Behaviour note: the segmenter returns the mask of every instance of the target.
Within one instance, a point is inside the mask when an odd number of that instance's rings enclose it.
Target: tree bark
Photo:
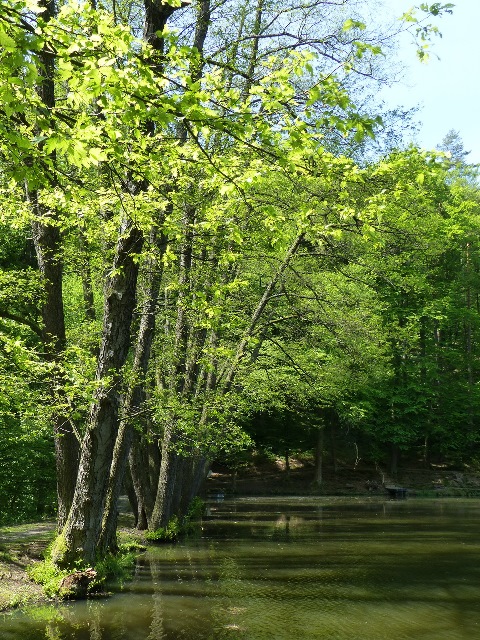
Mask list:
[[[172,514],[172,506],[177,478],[177,473],[179,458],[172,445],[174,445],[173,427],[168,425],[162,444],[162,455],[159,479],[154,506],[149,524],[149,529],[153,531],[159,528],[167,526]]]
[[[26,194],[35,216],[31,226],[38,266],[44,285],[44,298],[41,312],[43,324],[42,335],[46,358],[51,362],[60,365],[66,344],[63,297],[62,289],[63,271],[61,237],[56,214],[45,210],[40,202],[38,191],[29,192],[27,185]],[[56,463],[58,512],[58,528],[63,527],[72,503],[78,466],[79,443],[74,432],[73,426],[67,415],[62,411],[55,411],[53,421]],[[45,48],[38,53],[39,64],[38,68],[39,80],[37,92],[47,110],[51,113],[55,106],[54,67],[54,58]],[[47,22],[56,16],[56,10],[54,0],[43,0],[40,4],[44,9],[41,17]],[[62,381],[58,366],[51,384],[53,397],[56,393],[54,389],[62,389]]]
[[[126,494],[133,514],[135,518],[134,526],[137,527],[138,517],[138,503],[135,490],[132,482],[131,474],[127,471],[125,474],[123,486]]]
[[[48,224],[32,221],[32,231],[39,269],[44,283],[44,303],[42,307],[42,317],[43,323],[42,336],[46,359],[58,365],[61,364],[62,354],[66,344],[62,287],[63,270],[61,256],[61,245],[58,227],[54,224]],[[72,503],[78,466],[79,444],[69,417],[62,411],[54,411],[53,422],[56,464],[58,514],[58,527],[62,528],[65,523]],[[57,366],[51,384],[53,396],[61,393],[63,379]],[[38,193],[30,194],[30,200],[39,219],[43,212],[38,200]],[[61,404],[62,397],[55,399]]]
[[[314,483],[318,488],[322,485],[323,479],[323,457],[324,435],[324,427],[318,428],[316,447],[315,464],[315,468]]]
[[[60,565],[68,565],[79,559],[93,565],[96,560],[117,428],[120,402],[120,371],[125,362],[130,342],[130,327],[136,300],[136,287],[138,272],[138,256],[144,243],[142,233],[131,220],[124,220],[121,227],[111,275],[107,283],[104,312],[102,339],[97,368],[96,379],[98,385],[90,412],[87,428],[82,444],[78,476],[73,503],[63,533],[63,545],[54,558]]]
[[[155,331],[156,310],[162,276],[162,260],[166,247],[166,237],[162,235],[158,245],[159,251],[157,264],[152,260],[147,261],[146,270],[149,281],[146,291],[136,343],[132,372],[133,386],[126,393],[122,408],[122,415],[113,455],[99,547],[101,553],[116,549],[117,505],[132,444],[134,440],[137,446],[132,456],[140,455],[139,447],[140,439],[139,433],[135,431],[136,415],[140,414],[145,398],[145,378],[147,373]],[[153,507],[153,500],[149,501],[150,492],[148,470],[146,455],[141,465],[133,463],[138,504],[138,523],[143,526],[145,517],[147,521]],[[153,248],[157,243],[156,232],[152,230],[149,240]],[[140,477],[141,484],[137,485]]]
[[[147,529],[153,507],[155,495],[152,486],[156,487],[158,484],[158,477],[154,485],[151,484],[150,474],[146,465],[144,443],[142,447],[141,436],[135,431],[128,458],[129,468],[132,479],[137,501],[137,512],[136,525],[137,529],[142,530]]]

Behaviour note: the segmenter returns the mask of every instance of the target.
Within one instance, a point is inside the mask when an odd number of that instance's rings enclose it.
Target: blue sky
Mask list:
[[[443,4],[450,1],[455,5],[452,14],[434,20],[442,33],[442,38],[435,38],[432,43],[430,60],[427,64],[421,63],[416,59],[414,46],[410,36],[402,37],[398,58],[400,63],[407,66],[403,82],[385,90],[382,95],[388,105],[422,106],[418,119],[423,122],[416,142],[426,148],[434,148],[451,128],[459,131],[464,143],[465,149],[471,151],[466,161],[480,163],[480,46],[479,42],[480,22],[480,0],[444,0]],[[400,16],[415,3],[410,0],[384,0],[389,13]],[[433,0],[428,0],[428,4],[433,4]]]

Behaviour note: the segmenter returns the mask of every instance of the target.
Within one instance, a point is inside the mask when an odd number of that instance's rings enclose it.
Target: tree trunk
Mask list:
[[[131,220],[124,220],[120,230],[111,277],[107,282],[101,347],[98,360],[96,379],[98,384],[81,449],[81,455],[74,499],[62,537],[62,544],[51,554],[60,565],[68,565],[79,559],[93,565],[96,560],[117,428],[120,402],[120,371],[125,362],[130,342],[130,327],[136,300],[136,287],[138,272],[138,262],[136,258],[142,249],[143,241],[142,233]]]
[[[249,62],[247,73],[247,77],[243,92],[244,97],[248,96],[248,94],[252,86],[254,73],[258,63],[259,37],[262,25],[262,17],[265,0],[258,0],[255,12],[255,19],[252,32],[253,39],[252,40]]]
[[[162,458],[158,485],[154,507],[149,525],[149,529],[153,531],[161,527],[166,527],[172,515],[172,505],[175,489],[175,485],[177,477],[178,459],[179,457],[172,447],[174,443],[172,435],[172,428],[170,425],[166,431],[162,445]]]
[[[154,492],[152,487],[158,487],[158,477],[154,485],[152,484],[145,458],[144,444],[142,447],[141,437],[139,433],[134,433],[132,445],[130,449],[128,461],[137,500],[138,511],[137,512],[137,521],[136,525],[139,530],[143,530],[147,529],[155,498]]]
[[[199,372],[195,350],[205,342],[206,331],[199,331],[193,337],[191,350],[189,353],[189,340],[192,330],[187,314],[187,309],[191,292],[191,285],[195,218],[197,209],[189,203],[185,203],[183,215],[183,240],[180,253],[178,282],[179,290],[177,301],[177,313],[175,331],[175,344],[173,362],[170,378],[170,392],[188,399],[192,396],[194,384]],[[175,428],[175,419],[173,415],[163,437],[158,484],[154,506],[148,528],[154,530],[161,526],[166,526],[172,515],[182,508],[183,483],[182,479],[184,468],[188,466],[188,462],[171,448],[176,439]],[[193,59],[190,68],[191,81],[194,82],[200,79],[203,67],[202,54],[210,22],[210,0],[201,0],[198,5],[193,47],[199,52],[200,56],[198,60]],[[182,122],[179,126],[179,136],[182,143],[186,141],[188,133]]]
[[[56,214],[46,210],[40,202],[38,191],[29,192],[27,185],[25,194],[32,207],[35,218],[32,223],[32,234],[38,266],[44,285],[44,296],[42,310],[43,331],[42,335],[46,359],[60,365],[66,344],[62,287],[63,273],[61,238]],[[79,444],[71,422],[63,411],[54,411],[53,424],[55,443],[58,510],[58,527],[63,527],[72,503],[78,464]],[[54,67],[54,59],[50,52],[43,48],[38,54],[39,63],[38,67],[39,81],[37,92],[46,109],[50,112],[55,108]],[[56,16],[56,10],[54,0],[41,0],[40,4],[44,9],[41,17],[47,22]],[[63,388],[59,367],[56,371],[51,382],[52,396]],[[64,398],[55,398],[61,404],[65,404]],[[52,162],[55,163],[55,155],[52,153]]]
[[[177,313],[175,331],[175,342],[172,371],[170,378],[170,392],[176,396],[189,396],[191,381],[187,365],[188,349],[188,340],[190,329],[187,313],[187,306],[190,294],[193,244],[194,234],[195,209],[187,204],[184,208],[182,224],[183,223],[184,235],[180,253],[179,262],[178,284],[179,289],[176,307]],[[175,429],[175,417],[171,415],[163,437],[159,479],[154,506],[151,519],[149,523],[149,529],[154,530],[167,525],[172,513],[172,505],[178,466],[178,456],[172,448],[176,438]]]
[[[398,472],[398,464],[399,460],[400,450],[397,444],[392,443],[390,449],[390,473],[394,478]]]
[[[194,463],[192,477],[192,481],[188,498],[188,504],[190,504],[195,497],[199,494],[203,487],[209,472],[211,464],[205,455],[201,455],[194,458]]]
[[[132,456],[135,479],[134,484],[139,491],[143,490],[144,494],[137,493],[137,498],[140,509],[138,513],[138,523],[143,526],[145,518],[147,522],[154,504],[152,499],[148,504],[150,493],[147,456],[143,456],[143,464],[137,466],[135,456],[141,455],[139,449],[141,437],[135,430],[136,415],[140,414],[145,398],[145,378],[147,373],[155,331],[156,310],[162,276],[162,258],[165,252],[167,239],[162,235],[158,248],[158,261],[148,260],[146,266],[149,281],[145,293],[145,298],[137,337],[132,371],[133,385],[126,393],[122,409],[123,414],[115,444],[103,519],[101,536],[99,544],[101,554],[116,549],[117,505],[132,444],[135,440],[136,449]],[[152,230],[150,237],[151,247],[157,245],[157,234]],[[163,224],[165,216],[159,221]]]
[[[323,481],[323,457],[324,435],[324,429],[323,427],[318,430],[316,446],[315,467],[314,484],[319,488]]]
[[[330,441],[331,447],[331,454],[333,470],[334,474],[336,475],[338,471],[337,447],[336,432],[337,424],[334,420],[331,423],[330,435],[331,435]]]
[[[177,460],[175,478],[175,482],[173,487],[170,508],[170,514],[167,520],[170,520],[172,516],[177,516],[182,517],[186,512],[186,507],[189,505],[184,505],[184,499],[183,501],[185,487],[189,481],[189,459],[183,455],[178,455]]]
[[[45,297],[42,309],[44,354],[49,361],[60,365],[66,343],[62,288],[62,269],[60,238],[58,227],[53,224],[46,224],[35,221],[32,224],[32,231],[39,268],[44,284]],[[58,527],[63,528],[72,503],[78,466],[79,444],[71,422],[63,411],[55,411],[53,415],[56,462],[58,513]],[[62,377],[57,367],[51,382],[53,396],[62,392]],[[44,213],[38,202],[38,195],[34,192],[29,198],[39,218]],[[55,400],[60,404],[64,404],[61,397]]]
[[[150,490],[158,485],[158,480],[160,471],[161,459],[161,454],[158,440],[155,438],[153,442],[147,442],[146,447],[148,462],[148,475]],[[155,498],[155,494],[152,497],[152,508]]]
[[[117,244],[112,274],[108,281],[104,311],[102,341],[98,361],[96,377],[98,384],[88,422],[87,429],[82,445],[80,464],[73,503],[62,537],[51,555],[60,564],[70,564],[79,559],[94,565],[98,551],[104,552],[112,539],[113,521],[112,511],[116,508],[114,494],[119,491],[119,480],[124,472],[130,435],[125,425],[124,436],[118,444],[113,473],[114,484],[110,479],[119,418],[121,370],[125,363],[130,342],[130,330],[133,311],[135,307],[138,270],[138,258],[143,246],[143,234],[130,219],[124,219]],[[161,35],[168,18],[177,8],[166,4],[160,5],[149,0],[145,0],[145,14],[144,37],[151,45],[154,50],[151,61],[152,69],[162,72],[164,41]],[[146,186],[130,180],[132,191],[140,190]],[[103,518],[109,484],[112,490],[108,496],[108,511]],[[149,121],[146,125],[147,134],[153,132],[153,124]]]
[[[125,474],[123,487],[128,498],[131,509],[135,519],[134,525],[136,528],[138,520],[138,503],[131,475],[128,470]]]

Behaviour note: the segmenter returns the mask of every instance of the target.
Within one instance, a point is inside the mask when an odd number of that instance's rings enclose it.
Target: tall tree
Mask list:
[[[257,2],[249,14],[250,5],[233,3],[235,40],[221,36],[226,27],[222,9],[203,1],[190,8],[147,2],[142,10],[144,24],[142,40],[133,35],[138,25],[120,25],[119,15],[90,5],[63,5],[56,16],[52,5],[2,0],[0,23],[3,110],[0,114],[0,140],[5,181],[27,182],[39,268],[44,282],[42,338],[54,368],[54,388],[58,389],[57,430],[68,428],[69,438],[57,438],[60,462],[66,446],[75,454],[76,434],[82,443],[78,476],[71,460],[65,464],[76,484],[72,502],[70,484],[61,506],[60,523],[65,525],[52,553],[58,563],[95,562],[98,554],[113,547],[114,509],[132,433],[132,411],[148,410],[162,448],[162,466],[158,475],[158,457],[148,481],[158,487],[150,527],[166,520],[191,497],[214,447],[215,427],[223,424],[219,404],[237,393],[235,382],[242,367],[257,358],[278,301],[286,300],[285,282],[305,247],[319,248],[349,233],[367,235],[383,201],[383,186],[345,157],[326,152],[322,143],[327,131],[358,139],[372,135],[380,119],[360,114],[325,60],[350,69],[378,53],[375,45],[357,40],[364,23],[336,15],[330,35],[313,33],[316,19],[334,6],[324,2],[286,6]],[[85,273],[76,280],[89,299],[81,330],[64,322],[75,314],[63,305],[64,263],[71,254],[78,265],[79,237],[82,253],[88,245],[96,278]],[[101,334],[85,340],[92,323],[92,294],[104,300]],[[147,235],[158,240],[156,265],[144,250]],[[195,27],[176,35],[167,29],[168,18]],[[139,270],[145,294],[141,320],[137,322]],[[76,351],[78,372],[88,361],[87,371],[72,381]],[[286,29],[285,19],[297,25],[293,34]],[[73,406],[80,396],[88,411]],[[366,180],[371,188],[368,200],[363,186]],[[135,332],[136,352],[130,357]],[[253,286],[261,275],[263,287]]]

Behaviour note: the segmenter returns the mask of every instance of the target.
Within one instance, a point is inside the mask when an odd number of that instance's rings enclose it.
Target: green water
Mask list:
[[[203,522],[201,535],[171,547],[160,547],[139,558],[134,579],[111,598],[12,613],[0,619],[1,640],[109,640],[238,639],[421,640],[471,640],[480,637],[480,502],[476,500],[416,500],[396,501],[341,499],[289,499],[248,499],[213,504]]]

